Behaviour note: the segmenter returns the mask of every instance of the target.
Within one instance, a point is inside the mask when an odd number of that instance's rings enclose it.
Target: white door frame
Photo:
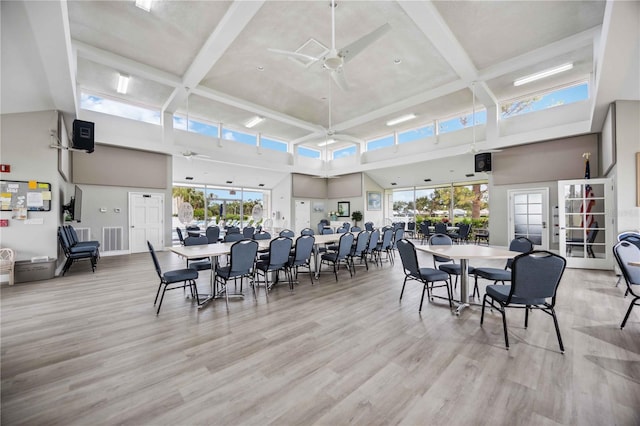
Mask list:
[[[301,230],[307,227],[310,227],[311,213],[311,203],[309,199],[294,199],[294,207],[295,217],[292,230],[297,234],[299,234]],[[305,217],[299,217],[301,212]],[[302,208],[303,205],[307,208]]]
[[[516,195],[523,194],[540,193],[542,198],[542,222],[541,245],[534,245],[535,249],[549,250],[549,246],[549,194],[549,189],[544,187],[539,188],[525,188],[508,190],[508,241],[512,241],[515,237],[515,226],[514,219],[515,213],[514,198]]]

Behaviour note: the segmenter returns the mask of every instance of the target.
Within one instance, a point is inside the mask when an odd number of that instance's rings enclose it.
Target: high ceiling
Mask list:
[[[479,81],[478,98],[485,104],[515,97],[543,86],[513,87],[512,79],[572,60],[575,69],[539,84],[549,87],[588,78],[593,68],[593,41],[603,20],[605,2],[560,1],[556,2],[440,2],[338,1],[335,10],[335,45],[339,50],[388,22],[390,29],[342,67],[350,90],[338,89],[320,60],[305,64],[296,59],[272,52],[268,48],[295,51],[313,40],[302,52],[319,55],[332,46],[331,0],[314,1],[216,2],[180,2],[152,1],[150,13],[135,7],[133,1],[69,1],[70,36],[79,49],[77,80],[83,90],[186,114],[185,86],[190,89],[189,116],[244,129],[244,123],[257,114],[268,118],[254,129],[267,136],[288,141],[304,138],[308,141],[323,137],[329,126],[329,103],[331,99],[332,128],[343,134],[362,140],[390,132],[386,120],[410,112],[420,116],[404,128],[471,109],[470,82]],[[115,91],[119,71],[132,75],[129,94],[122,96]],[[534,59],[522,56],[539,49],[545,50]]]
[[[331,114],[331,130],[344,137],[333,148],[388,134],[472,109],[472,83],[479,107],[491,107],[504,100],[582,80],[591,80],[597,65],[595,58],[605,18],[605,1],[338,1],[335,10],[335,46],[343,48],[387,23],[390,29],[342,66],[349,90],[338,88],[320,60],[306,62],[267,50],[271,48],[320,56],[332,46],[332,1],[176,1],[152,0],[150,13],[136,7],[133,1],[66,1],[56,9],[44,2],[2,2],[3,13],[26,14],[43,62],[47,64],[47,53],[43,34],[53,26],[65,37],[72,59],[65,65],[74,90],[67,90],[70,102],[56,101],[55,108],[64,110],[69,104],[77,106],[80,92],[116,99],[166,112],[182,114],[242,131],[246,122],[257,114],[267,119],[251,130],[268,137],[318,148],[318,142],[325,139]],[[574,62],[573,70],[517,88],[512,80],[567,62]],[[3,112],[17,112],[25,109],[19,93],[3,74]],[[132,75],[127,95],[115,92],[119,73]],[[417,114],[417,119],[389,128],[385,121],[409,113]],[[3,17],[3,34],[16,25]],[[18,48],[6,45],[4,36],[2,49],[10,52]],[[38,77],[16,68],[33,81]],[[22,37],[22,41],[29,48],[29,40]],[[54,77],[47,76],[51,87]]]

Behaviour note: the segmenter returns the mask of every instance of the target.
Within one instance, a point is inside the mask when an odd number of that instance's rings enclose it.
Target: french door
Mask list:
[[[595,269],[612,269],[613,265],[611,249],[613,240],[611,235],[613,227],[613,219],[610,210],[609,204],[613,198],[613,185],[611,179],[581,179],[579,180],[558,181],[559,241],[560,254],[567,259],[567,267]]]
[[[532,189],[512,190],[508,191],[509,205],[509,226],[508,239],[510,241],[518,237],[526,237],[532,241],[535,249],[540,249],[547,250],[549,246],[548,243],[549,235],[548,222],[548,199],[549,197],[548,188],[539,188],[537,189]]]

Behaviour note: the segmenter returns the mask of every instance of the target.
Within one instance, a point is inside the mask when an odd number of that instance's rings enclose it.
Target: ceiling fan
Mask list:
[[[280,54],[306,61],[322,61],[323,67],[331,72],[331,76],[336,83],[342,90],[347,91],[349,87],[344,74],[344,64],[351,60],[366,48],[391,29],[391,27],[388,22],[341,49],[337,49],[335,43],[335,12],[336,4],[335,0],[331,0],[331,11],[332,41],[331,48],[327,54],[322,57],[316,57],[293,51],[270,48],[268,50],[274,53]]]
[[[209,156],[201,154],[199,154],[190,150],[185,150],[187,151],[182,152],[182,154],[186,159],[190,160],[193,158],[210,158]]]

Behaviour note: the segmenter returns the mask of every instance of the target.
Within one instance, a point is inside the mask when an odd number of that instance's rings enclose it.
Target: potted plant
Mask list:
[[[358,222],[362,220],[363,218],[362,212],[357,210],[352,212],[351,218],[355,223],[356,227],[358,223]]]

